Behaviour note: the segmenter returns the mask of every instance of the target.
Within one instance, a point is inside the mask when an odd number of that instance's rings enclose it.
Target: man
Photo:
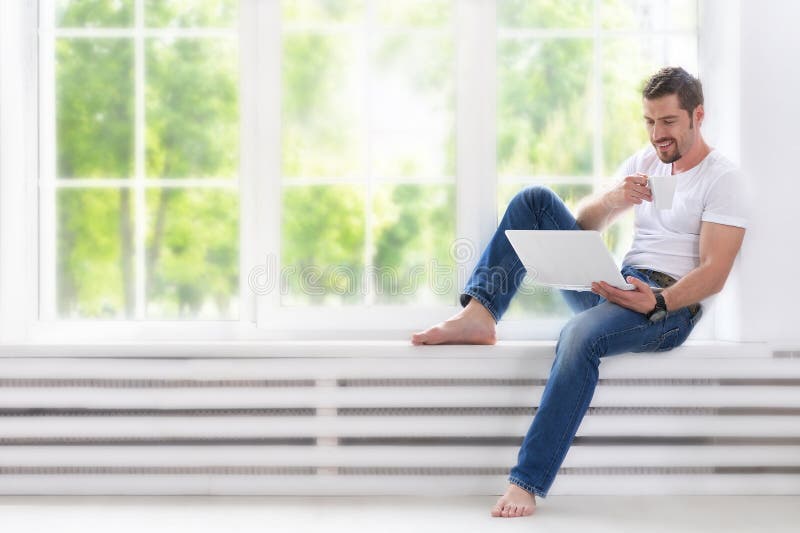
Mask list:
[[[636,290],[622,291],[602,282],[592,284],[592,292],[560,291],[575,314],[561,330],[551,371],[538,410],[521,446],[517,465],[510,470],[508,489],[492,510],[492,516],[514,517],[532,514],[535,507],[535,494],[545,498],[591,401],[597,381],[600,357],[628,352],[668,351],[684,342],[702,314],[702,308],[724,285],[743,240],[746,224],[742,176],[730,161],[705,143],[700,130],[704,117],[701,83],[681,68],[662,68],[648,80],[643,90],[643,111],[651,145],[630,157],[620,168],[622,178],[614,187],[581,203],[576,219],[554,193],[545,187],[528,187],[512,199],[497,230],[468,281],[460,300],[464,309],[451,318],[412,337],[413,344],[467,343],[495,344],[495,327],[524,276],[524,269],[503,232],[508,229],[602,230],[622,213],[634,206],[635,228],[633,243],[623,262],[622,274]],[[674,174],[678,182],[671,210],[655,210],[646,176]],[[660,295],[654,294],[650,286],[666,287]]]

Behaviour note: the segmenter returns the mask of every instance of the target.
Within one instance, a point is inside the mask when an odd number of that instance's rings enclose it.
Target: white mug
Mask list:
[[[672,208],[673,199],[677,184],[677,177],[673,175],[665,175],[661,176],[648,176],[647,185],[652,194],[655,209],[667,210]]]

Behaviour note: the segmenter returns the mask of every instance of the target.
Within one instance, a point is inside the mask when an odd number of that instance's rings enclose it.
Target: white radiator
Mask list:
[[[550,370],[554,348],[552,343],[504,343],[491,347],[413,347],[399,343],[273,343],[266,345],[101,346],[23,349],[4,348],[0,364],[0,494],[435,494],[496,494],[502,492],[522,438],[530,424]],[[595,397],[549,494],[800,494],[800,352],[771,351],[766,345],[691,342],[665,354],[629,354],[602,359]]]

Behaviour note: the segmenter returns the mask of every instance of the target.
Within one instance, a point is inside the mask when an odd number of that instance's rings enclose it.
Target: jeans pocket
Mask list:
[[[681,340],[681,333],[680,328],[677,327],[666,331],[654,340],[644,345],[639,351],[644,352],[662,352],[671,350],[680,344]]]

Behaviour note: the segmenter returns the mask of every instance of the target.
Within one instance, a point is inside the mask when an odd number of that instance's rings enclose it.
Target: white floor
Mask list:
[[[0,529],[5,533],[32,532],[163,532],[190,531],[194,533],[219,532],[413,532],[459,532],[516,531],[559,532],[712,532],[797,532],[800,522],[800,496],[551,496],[540,503],[533,516],[513,519],[492,518],[488,512],[496,497],[443,497],[428,499],[417,497],[228,497],[110,497],[106,496],[42,497],[0,496]]]

